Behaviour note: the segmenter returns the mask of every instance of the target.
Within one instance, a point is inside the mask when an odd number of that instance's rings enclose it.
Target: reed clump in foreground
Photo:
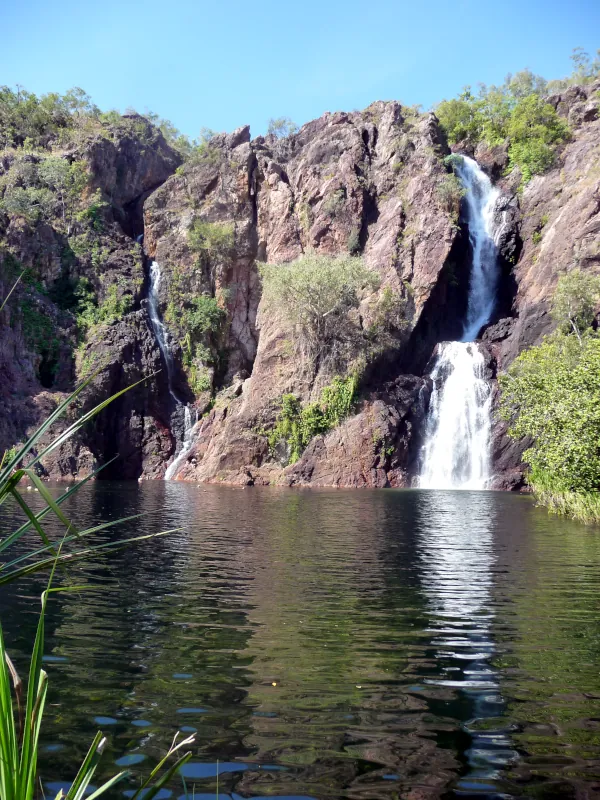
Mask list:
[[[56,408],[23,445],[13,447],[0,458],[0,507],[11,499],[23,512],[25,519],[22,525],[0,539],[0,584],[12,583],[29,574],[42,570],[51,572],[48,587],[42,596],[36,636],[29,667],[26,691],[7,651],[0,624],[0,800],[33,800],[39,782],[38,767],[39,741],[49,678],[42,668],[46,606],[51,593],[80,590],[85,587],[52,587],[52,580],[57,564],[67,567],[70,562],[92,557],[100,550],[114,548],[162,534],[152,534],[123,541],[88,545],[88,537],[117,523],[106,523],[79,531],[62,512],[62,504],[90,478],[82,481],[55,499],[35,471],[36,464],[76,433],[111,402],[122,394],[126,389],[105,400],[64,428],[49,444],[45,444],[49,430],[67,411],[94,377],[93,374]],[[94,800],[128,776],[127,770],[120,772],[90,793],[90,784],[107,742],[102,733],[98,732],[67,792],[59,791],[56,800]],[[191,756],[191,752],[180,754],[181,750],[194,742],[193,736],[178,742],[176,736],[169,751],[133,794],[133,800],[151,800]],[[20,488],[23,482],[31,482],[45,503],[41,510],[31,508]],[[63,528],[62,537],[53,542],[44,529],[43,520],[50,515],[58,520]],[[25,542],[30,546],[15,557],[10,551],[15,544]],[[22,538],[33,532],[37,535],[40,544]],[[0,305],[1,313],[6,301]]]
[[[552,485],[552,481],[546,476],[538,474],[534,477],[530,477],[528,481],[539,504],[545,506],[550,513],[569,517],[585,524],[600,524],[600,492],[588,492],[561,490]]]

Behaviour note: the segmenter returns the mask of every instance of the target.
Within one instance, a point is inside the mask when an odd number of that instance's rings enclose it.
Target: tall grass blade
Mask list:
[[[4,299],[0,305],[0,313],[3,309],[22,278],[26,271],[23,271],[18,277],[11,288],[7,295]]]

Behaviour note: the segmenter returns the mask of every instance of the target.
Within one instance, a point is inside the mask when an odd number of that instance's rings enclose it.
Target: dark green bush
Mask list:
[[[358,379],[356,373],[345,378],[335,377],[331,384],[324,388],[318,401],[303,406],[294,394],[285,394],[281,400],[281,408],[274,427],[268,434],[269,447],[273,453],[281,442],[286,443],[287,463],[293,463],[297,461],[308,444],[314,436],[325,433],[340,424],[342,420],[350,414],[355,402]]]

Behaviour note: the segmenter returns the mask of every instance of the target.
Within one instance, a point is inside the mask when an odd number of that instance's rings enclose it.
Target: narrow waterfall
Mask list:
[[[184,438],[178,453],[167,469],[164,476],[165,480],[170,480],[174,478],[179,468],[192,446],[195,440],[195,429],[198,421],[197,414],[195,420],[192,422],[192,415],[189,406],[184,406]]]
[[[496,206],[500,193],[473,159],[461,155],[455,168],[466,191],[465,200],[470,240],[473,256],[462,341],[440,343],[431,376],[433,387],[421,456],[420,487],[434,489],[485,489],[490,479],[491,387],[485,376],[485,359],[475,340],[483,326],[490,320],[495,308],[499,275],[497,243],[502,230],[496,224]]]
[[[173,360],[171,352],[168,346],[167,333],[164,325],[160,317],[158,307],[158,293],[162,275],[159,264],[153,260],[150,267],[150,281],[148,297],[149,315],[152,328],[162,356],[166,366],[168,386],[169,392],[176,404],[181,404],[173,389]]]
[[[192,422],[192,413],[189,407],[180,400],[173,387],[174,363],[168,340],[168,334],[159,313],[158,302],[158,293],[161,280],[161,271],[158,262],[152,261],[150,268],[150,280],[148,298],[148,304],[150,321],[157,343],[166,366],[168,387],[169,393],[178,409],[183,408],[184,422],[183,440],[174,459],[167,469],[165,475],[165,480],[169,480],[174,477],[183,459],[190,449],[193,442],[193,432],[198,417]]]

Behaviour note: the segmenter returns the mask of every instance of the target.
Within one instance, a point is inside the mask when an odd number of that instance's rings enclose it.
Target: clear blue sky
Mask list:
[[[281,0],[71,0],[3,0],[0,84],[19,84],[32,92],[64,91],[73,86],[83,87],[103,110],[132,108],[155,111],[192,137],[204,126],[221,132],[249,122],[254,136],[265,132],[270,117],[287,116],[301,124],[328,111],[361,109],[376,99],[397,99],[407,104],[420,103],[426,108],[459,92],[464,84],[501,82],[507,72],[527,67],[550,78],[570,73],[569,52],[578,45],[593,53],[600,45],[600,0],[477,0],[395,0],[304,0],[298,3]]]

